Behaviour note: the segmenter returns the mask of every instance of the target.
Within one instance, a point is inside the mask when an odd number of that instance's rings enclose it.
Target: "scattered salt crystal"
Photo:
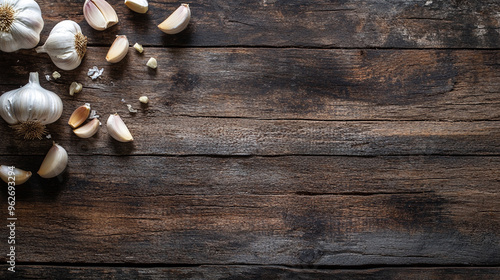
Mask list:
[[[126,100],[122,98],[121,101],[121,102],[125,103],[126,101]]]
[[[51,139],[52,138],[51,134],[47,134],[46,137],[47,139]]]
[[[50,75],[45,75],[46,80],[49,81],[51,80]]]

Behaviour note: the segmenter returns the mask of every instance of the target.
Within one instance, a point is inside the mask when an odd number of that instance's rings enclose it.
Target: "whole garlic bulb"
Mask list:
[[[35,47],[38,43],[40,39],[40,33],[43,29],[44,23],[39,5],[33,0],[0,0],[0,50],[6,52],[13,52],[22,49],[30,49]]]
[[[23,87],[4,93],[0,98],[0,116],[15,129],[18,134],[29,140],[36,139],[41,139],[43,135],[47,133],[45,125],[55,122],[60,118],[63,108],[63,104],[58,95],[53,92],[43,89],[39,83],[39,77],[37,72],[30,72],[29,83]]]
[[[79,66],[85,54],[87,46],[87,37],[82,34],[80,26],[75,22],[71,20],[65,20],[55,25],[51,31],[44,45],[39,47],[36,49],[37,53],[48,53],[54,64],[61,69],[66,70],[73,70]]]

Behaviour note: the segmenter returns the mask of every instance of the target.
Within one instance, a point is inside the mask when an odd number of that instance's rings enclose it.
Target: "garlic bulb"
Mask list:
[[[0,0],[0,50],[6,52],[12,52],[21,49],[30,49],[35,47],[38,43],[40,39],[40,33],[43,29],[44,23],[39,5],[33,0],[20,0],[16,1],[8,0]]]
[[[63,106],[62,101],[57,94],[42,88],[39,83],[39,77],[37,72],[30,72],[29,83],[23,87],[4,93],[0,98],[0,116],[15,129],[18,134],[24,136],[25,139],[42,139],[42,136],[47,133],[45,125],[52,123],[58,120],[62,114]]]
[[[65,20],[55,25],[46,41],[44,45],[39,47],[36,49],[37,53],[48,53],[48,54],[55,65],[61,69],[66,70],[73,70],[79,66],[85,54],[87,46],[87,37],[82,34],[80,26],[76,22],[69,20]]]

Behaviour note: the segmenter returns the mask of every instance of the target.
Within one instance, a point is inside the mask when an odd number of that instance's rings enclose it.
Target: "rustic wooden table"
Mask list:
[[[41,80],[42,86],[57,93],[65,103],[62,118],[48,127],[53,138],[26,142],[14,136],[8,125],[0,119],[1,163],[36,172],[54,139],[68,150],[70,161],[65,174],[49,181],[34,175],[29,182],[16,188],[16,273],[7,272],[8,239],[3,238],[0,278],[60,279],[67,278],[104,279],[182,279],[500,279],[500,0],[412,0],[290,1],[268,0],[202,0],[189,3],[193,17],[188,29],[177,35],[165,35],[155,27],[181,3],[173,1],[149,1],[150,9],[146,15],[134,14],[120,1],[112,1],[121,23],[103,32],[92,30],[82,16],[83,1],[39,0],[46,26],[42,32],[41,45],[57,22],[69,18],[79,23],[90,44],[82,65],[73,71],[59,71],[45,54],[29,50],[0,54],[0,94],[26,84],[29,72],[38,71],[42,77],[56,70],[63,74],[59,80]],[[87,140],[75,136],[66,122],[74,109],[88,101],[104,123],[110,113],[120,113],[136,140],[124,144],[112,140],[103,126],[97,135]],[[124,62],[109,64],[103,59],[116,34],[127,35],[131,44],[142,43],[146,51],[141,55],[131,48]],[[72,98],[67,92],[71,81],[83,82],[84,90]],[[86,71],[95,66],[105,69],[101,78],[92,82]],[[5,226],[7,213],[7,192],[5,186],[0,195]],[[144,65],[150,57],[156,57],[159,67],[155,72]],[[144,94],[150,98],[149,106],[141,106],[137,99]],[[125,104],[131,104],[140,111],[130,115]],[[2,226],[1,235],[7,237],[7,227]]]

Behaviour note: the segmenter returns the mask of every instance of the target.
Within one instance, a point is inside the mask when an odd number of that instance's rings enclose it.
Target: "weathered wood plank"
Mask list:
[[[129,196],[144,197],[148,195],[154,196],[195,195],[223,195],[227,194],[244,195],[343,195],[422,194],[436,192],[460,192],[477,191],[487,193],[497,193],[500,176],[500,157],[446,157],[426,156],[404,157],[334,157],[312,156],[226,158],[214,157],[154,157],[134,156],[126,157],[92,156],[71,156],[66,173],[58,180],[44,180],[36,175],[21,188],[22,192],[17,195],[22,199],[27,199],[33,195],[42,195],[35,190],[51,189],[70,190],[83,196],[93,196],[96,192],[102,197],[117,197],[125,190]],[[35,173],[39,168],[44,156],[27,157],[2,157],[0,164],[16,166]]]
[[[292,268],[272,265],[266,266],[222,265],[218,266],[204,265],[197,267],[172,267],[168,268],[152,267],[137,268],[115,267],[87,267],[53,266],[22,265],[16,268],[18,272],[9,274],[5,269],[0,269],[0,276],[4,279],[38,279],[147,279],[240,279],[257,279],[268,280],[282,279],[286,280],[303,279],[319,280],[323,279],[356,280],[372,279],[379,280],[401,279],[416,280],[426,279],[433,280],[482,280],[486,279],[493,280],[499,279],[500,269],[496,267],[467,268],[461,267],[419,268],[380,268],[355,270],[351,269],[336,269]]]
[[[498,190],[498,157],[488,164],[487,158],[433,158],[407,163],[405,158],[369,159],[339,159],[339,164],[330,166],[331,158],[283,158],[277,166],[281,173],[252,178],[252,174],[271,165],[279,159],[252,158],[235,160],[199,158],[200,164],[182,158],[134,157],[73,157],[72,161],[80,165],[70,168],[61,185],[57,180],[42,180],[35,176],[30,184],[18,187],[16,196],[17,236],[17,259],[21,262],[97,263],[229,264],[340,265],[451,265],[455,264],[496,265],[500,263],[500,241],[498,234],[500,227],[500,194]],[[361,169],[381,163],[378,170],[352,171],[348,168],[358,163]],[[318,171],[311,171],[313,178],[301,175],[313,169],[312,161],[318,162]],[[301,161],[310,168],[296,173]],[[458,161],[437,168],[443,160]],[[6,202],[5,188],[0,197]],[[316,192],[321,195],[311,195],[302,191]],[[7,234],[7,228],[3,226],[0,233]],[[206,168],[196,168],[204,163]],[[449,174],[443,174],[448,166]]]
[[[121,114],[134,137],[134,142],[121,143],[111,138],[103,125],[98,134],[88,139],[82,139],[73,134],[64,117],[49,127],[53,139],[47,140],[24,141],[11,134],[13,130],[4,123],[0,127],[0,132],[6,138],[0,149],[1,155],[43,155],[49,149],[53,140],[64,146],[71,155],[87,155],[103,154],[110,155],[352,155],[367,156],[390,155],[500,155],[500,122],[339,122],[305,121],[278,121],[243,119],[175,117],[167,118],[152,118],[146,114],[138,113],[136,117],[125,114]],[[104,123],[109,114],[104,114]]]
[[[143,56],[132,49],[124,61],[118,64],[105,63],[106,48],[90,48],[82,65],[74,71],[60,71],[63,77],[56,81],[43,81],[41,85],[61,95],[66,106],[65,114],[85,102],[89,102],[103,114],[126,109],[122,99],[140,109],[138,97],[145,94],[151,99],[150,106],[142,112],[150,117],[193,116],[237,117],[267,119],[360,120],[443,120],[461,121],[484,120],[500,120],[500,56],[497,51],[427,50],[318,50],[296,49],[175,49],[147,48]],[[43,75],[52,73],[56,68],[47,56],[29,51],[1,56],[5,66],[0,74],[0,93],[26,85],[29,71],[38,71]],[[95,65],[105,69],[101,80],[93,81],[85,74]],[[82,82],[85,89],[75,97],[68,96],[68,87],[74,81]],[[158,71],[148,70],[145,64],[151,55],[159,61]]]
[[[139,15],[132,12],[120,1],[111,1],[118,14],[120,21],[118,25],[104,32],[93,31],[84,20],[82,12],[83,0],[75,1],[54,1],[40,0],[40,4],[46,24],[42,38],[43,42],[53,26],[61,20],[72,19],[79,23],[92,44],[110,45],[116,34],[125,34],[134,42],[157,46],[288,46],[357,48],[372,47],[401,48],[498,48],[500,21],[497,12],[500,8],[500,3],[494,0],[476,1],[434,1],[412,0],[384,1],[371,0],[337,1],[317,0],[313,1],[237,0],[211,0],[191,2],[192,20],[187,30],[175,36],[164,35],[157,27],[180,3],[176,1],[149,1],[150,11],[145,15]]]

